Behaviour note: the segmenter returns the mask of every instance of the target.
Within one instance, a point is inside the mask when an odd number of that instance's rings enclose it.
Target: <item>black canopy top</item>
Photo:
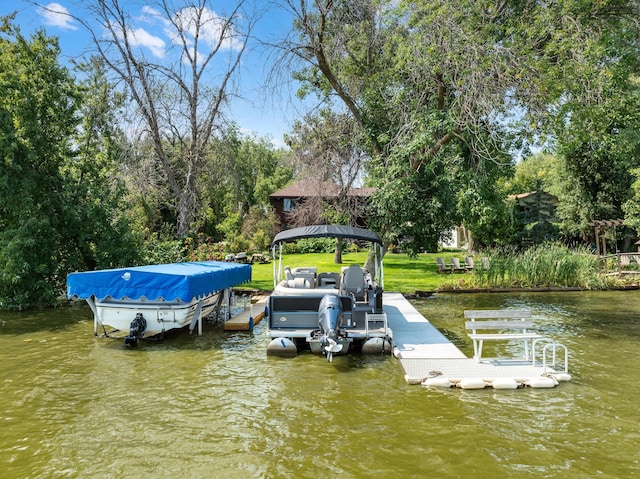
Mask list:
[[[272,246],[279,243],[291,242],[303,238],[337,237],[344,238],[368,241],[382,245],[382,241],[378,234],[369,230],[354,227],[339,225],[313,225],[286,230],[277,234],[272,242]]]

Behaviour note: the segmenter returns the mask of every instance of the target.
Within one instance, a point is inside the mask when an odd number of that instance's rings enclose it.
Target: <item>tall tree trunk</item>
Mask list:
[[[343,240],[340,238],[336,238],[336,244],[334,254],[334,264],[342,264],[342,260]]]

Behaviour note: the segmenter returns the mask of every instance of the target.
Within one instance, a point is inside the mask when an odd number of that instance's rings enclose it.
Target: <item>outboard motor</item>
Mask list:
[[[343,349],[343,345],[338,343],[338,339],[339,329],[342,325],[342,310],[341,301],[338,296],[331,294],[326,294],[320,301],[318,313],[318,320],[320,332],[323,337],[324,350],[327,356],[328,361],[331,362],[334,353],[338,353]]]
[[[141,313],[137,313],[136,317],[133,320],[130,325],[130,331],[129,336],[125,336],[125,345],[129,345],[135,347],[139,338],[141,338],[144,333],[146,329],[146,321]]]

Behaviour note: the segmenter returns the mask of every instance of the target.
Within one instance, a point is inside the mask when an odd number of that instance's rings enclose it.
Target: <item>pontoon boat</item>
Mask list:
[[[387,324],[387,319],[382,307],[383,279],[382,253],[383,243],[377,233],[368,230],[354,227],[330,225],[315,225],[287,230],[277,234],[272,243],[272,251],[274,274],[274,289],[268,301],[269,325],[268,334],[272,339],[266,350],[269,355],[292,356],[305,347],[317,354],[324,354],[330,362],[334,355],[357,351],[367,354],[391,352],[392,346],[392,333]],[[360,265],[351,264],[336,271],[318,271],[317,267],[306,265],[292,268],[283,264],[283,244],[305,238],[327,238],[325,237],[346,239],[370,244],[372,249],[371,270],[363,269]]]

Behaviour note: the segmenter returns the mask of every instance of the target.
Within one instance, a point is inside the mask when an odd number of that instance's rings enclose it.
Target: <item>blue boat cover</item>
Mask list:
[[[127,299],[137,300],[144,296],[148,300],[163,299],[169,301],[179,300],[190,303],[193,298],[199,298],[247,282],[251,280],[251,265],[212,261],[153,265],[72,273],[67,276],[67,297],[85,299],[94,296],[100,301],[109,296],[114,299]]]

